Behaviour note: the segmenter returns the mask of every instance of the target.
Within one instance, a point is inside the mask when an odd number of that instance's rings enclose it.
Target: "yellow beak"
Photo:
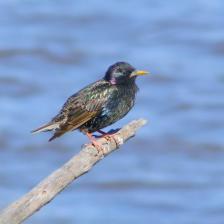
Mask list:
[[[137,76],[141,76],[149,74],[149,73],[150,72],[141,70],[137,70],[133,72],[132,73],[130,76],[131,77]]]

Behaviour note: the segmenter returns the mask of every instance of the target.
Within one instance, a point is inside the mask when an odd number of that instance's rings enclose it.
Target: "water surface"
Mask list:
[[[123,119],[108,129],[120,127],[133,119],[143,117],[149,120],[149,124],[140,130],[138,134],[118,151],[103,160],[89,173],[80,178],[43,209],[28,220],[27,224],[107,223],[128,224],[142,223],[173,224],[222,224],[224,220],[223,210],[224,206],[224,183],[223,179],[224,167],[223,135],[224,119],[224,73],[223,69],[224,45],[223,13],[224,3],[220,0],[208,1],[192,0],[181,2],[176,0],[168,1],[102,1],[98,0],[82,1],[59,0],[55,1],[21,1],[13,0],[0,2],[0,105],[0,209],[22,195],[79,151],[81,145],[88,140],[79,132],[70,133],[51,143],[46,142],[50,134],[31,135],[30,130],[46,122],[55,115],[67,97],[84,86],[102,77],[107,67],[118,60],[127,61],[140,69],[150,70],[152,75],[138,80],[140,90],[135,108]]]

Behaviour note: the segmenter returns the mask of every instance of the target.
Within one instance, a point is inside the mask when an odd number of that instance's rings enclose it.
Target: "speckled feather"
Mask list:
[[[70,97],[63,106],[58,115],[53,118],[49,123],[33,131],[35,133],[45,131],[55,131],[54,135],[50,139],[50,141],[64,134],[64,133],[78,129],[85,134],[95,132],[112,124],[125,116],[131,109],[134,105],[136,93],[138,89],[135,83],[136,76],[132,76],[130,75],[137,71],[130,65],[124,62],[119,62],[109,67],[103,79],[89,85]]]
[[[120,85],[120,86],[113,85],[107,81],[102,79],[86,87],[70,97],[69,98],[57,116],[53,119],[51,123],[59,123],[59,127],[53,136],[50,140],[60,136],[66,132],[73,130],[78,129],[83,132],[94,132],[112,124],[126,115],[133,106],[135,99],[135,94],[137,90],[137,86],[133,82],[127,86]],[[131,89],[129,85],[132,85]]]

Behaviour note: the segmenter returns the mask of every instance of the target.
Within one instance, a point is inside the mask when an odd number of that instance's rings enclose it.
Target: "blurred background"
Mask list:
[[[224,68],[223,64],[224,56],[224,2],[220,0],[191,0],[187,1],[137,0],[106,1],[100,0],[85,1],[57,0],[10,0],[0,2],[0,170],[0,208],[4,207],[28,191],[42,179],[64,163],[80,150],[80,146],[89,140],[79,132],[70,133],[51,143],[47,143],[50,133],[30,135],[31,130],[48,121],[55,115],[68,97],[84,86],[102,77],[107,67],[117,61],[127,61],[137,68],[151,71],[151,76],[138,79],[139,91],[135,108],[123,119],[106,130],[119,127],[134,119],[143,117],[149,120],[148,125],[141,129],[138,134],[118,151],[103,160],[89,173],[78,179],[53,201],[24,223],[31,224],[68,224],[73,223],[92,224],[107,223],[126,224],[145,223],[168,224],[224,224],[224,140],[223,136],[224,118]]]

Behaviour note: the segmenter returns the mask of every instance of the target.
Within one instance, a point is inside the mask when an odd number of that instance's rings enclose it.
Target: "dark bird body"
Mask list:
[[[55,130],[55,132],[50,141],[60,136],[69,131],[78,129],[84,133],[91,137],[91,133],[95,132],[112,124],[125,116],[131,109],[134,105],[136,93],[138,89],[135,80],[138,75],[146,74],[146,72],[137,70],[127,63],[123,62],[118,62],[110,67],[107,71],[103,79],[89,85],[70,97],[68,99],[57,116],[52,119],[49,123],[33,131],[34,132],[48,131]]]

